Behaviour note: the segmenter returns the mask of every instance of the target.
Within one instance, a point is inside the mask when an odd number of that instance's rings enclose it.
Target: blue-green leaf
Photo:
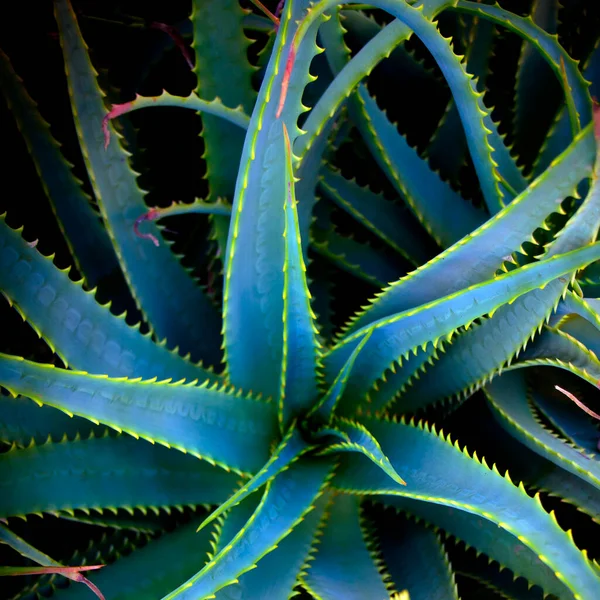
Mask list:
[[[377,557],[368,546],[361,522],[359,500],[350,496],[339,495],[334,497],[332,506],[328,509],[330,513],[316,548],[316,555],[303,579],[303,585],[314,597],[324,600],[361,600],[365,598],[383,599],[390,596],[377,563]]]
[[[458,327],[471,324],[473,320],[496,311],[502,306],[515,301],[517,297],[533,290],[547,286],[554,280],[574,271],[597,258],[600,253],[600,244],[594,244],[578,250],[554,256],[543,261],[533,263],[484,283],[470,287],[465,290],[441,299],[378,321],[345,338],[324,357],[323,361],[326,371],[327,379],[331,381],[364,336],[372,330],[372,336],[355,362],[348,387],[352,392],[353,404],[363,399],[369,390],[388,368],[420,346],[424,348],[431,343],[435,347],[442,336],[451,336]]]
[[[197,366],[161,345],[155,344],[150,337],[139,332],[139,326],[131,327],[127,325],[124,314],[118,317],[111,314],[108,306],[102,306],[94,299],[94,293],[83,291],[82,282],[74,283],[69,277],[69,270],[60,270],[53,265],[52,257],[46,258],[22,238],[19,230],[15,231],[6,224],[4,218],[0,218],[0,288],[2,292],[28,322],[61,358],[68,365],[94,373],[115,376],[168,377],[216,381],[220,379],[209,371]]]
[[[536,551],[530,549],[525,542],[494,522],[472,513],[456,508],[435,503],[405,498],[388,496],[381,499],[386,504],[402,510],[421,519],[430,524],[443,530],[469,546],[474,547],[477,552],[482,552],[502,566],[508,568],[517,576],[525,577],[529,584],[536,584],[542,588],[546,594],[550,593],[555,594],[558,598],[571,599],[572,595],[556,577],[549,565],[540,559]]]
[[[600,572],[573,543],[571,535],[560,528],[554,517],[542,508],[539,497],[529,498],[522,485],[516,487],[508,476],[503,477],[465,452],[421,424],[417,426],[363,418],[364,423],[377,439],[397,471],[402,472],[408,486],[397,486],[368,460],[355,455],[344,455],[333,483],[334,487],[360,494],[379,494],[402,497],[422,501],[419,505],[425,507],[443,505],[470,513],[493,524],[493,529],[498,532],[502,530],[528,548],[556,575],[556,587],[566,586],[578,600],[585,600],[594,596],[600,585]],[[471,527],[472,532],[477,533],[477,527]]]
[[[407,589],[411,600],[459,600],[453,573],[439,536],[433,531],[422,524],[406,519],[401,519],[387,511],[380,516],[375,514],[375,530],[381,554],[387,569],[397,589]]]
[[[287,130],[284,125],[285,184],[286,192],[283,197],[285,224],[283,235],[284,240],[283,289],[283,346],[278,414],[281,428],[285,430],[293,418],[302,416],[314,403],[318,395],[316,370],[317,362],[320,351],[314,314],[311,307],[297,213],[291,148]]]
[[[21,393],[37,401],[109,426],[121,431],[186,452],[235,471],[248,473],[257,472],[268,459],[270,444],[277,435],[275,408],[270,404],[245,398],[235,391],[204,384],[198,387],[189,384],[120,379],[115,379],[55,368],[51,365],[35,363],[0,354],[0,384],[13,392]]]
[[[40,446],[32,445],[25,449],[14,449],[0,455],[0,518],[37,513],[56,513],[60,511],[125,508],[130,511],[135,508],[166,507],[205,504],[217,504],[224,501],[235,487],[238,477],[206,462],[157,445],[152,445],[129,436],[93,438],[55,443],[49,442]]]
[[[89,176],[99,206],[132,293],[159,339],[166,339],[170,347],[177,346],[183,354],[191,352],[194,359],[202,358],[216,365],[220,363],[220,319],[217,311],[165,243],[155,246],[135,236],[134,225],[137,218],[147,210],[142,193],[137,186],[136,175],[128,163],[128,155],[120,144],[120,139],[109,122],[105,124],[112,136],[105,150],[102,128],[102,124],[107,111],[74,14],[68,0],[55,0],[55,10],[60,33],[75,123]],[[154,237],[160,237],[160,232],[154,223],[147,223]]]
[[[484,215],[472,205],[464,200],[432,171],[425,160],[421,159],[414,148],[410,147],[395,125],[391,124],[362,84],[349,100],[350,114],[378,163],[424,227],[440,245],[446,247],[476,228],[484,219]],[[342,69],[346,58],[341,28],[337,19],[332,18],[321,28],[327,51],[327,55],[334,70],[338,72]]]
[[[325,460],[320,461],[313,458],[309,460],[300,459],[287,470],[279,474],[268,486],[259,505],[248,521],[238,532],[229,543],[218,552],[203,569],[171,593],[166,595],[163,600],[188,600],[209,597],[222,588],[232,584],[242,575],[251,569],[298,525],[313,506],[332,470],[332,462]]]
[[[566,277],[560,277],[542,290],[534,290],[513,302],[499,308],[496,314],[462,334],[445,352],[429,371],[427,377],[422,378],[408,394],[408,403],[423,406],[432,401],[450,397],[465,391],[477,388],[486,378],[490,378],[517,354],[549,317],[567,288],[569,281],[577,274],[575,269]],[[600,186],[597,181],[600,170],[600,159],[597,159],[589,192],[584,202],[551,244],[544,255],[544,260],[550,260],[560,254],[588,245],[595,239],[600,223]]]
[[[306,133],[298,138],[294,148],[294,153],[301,159],[325,124],[345,100],[349,94],[372,69],[380,62],[382,57],[388,55],[393,49],[411,36],[413,32],[402,22],[397,20],[386,27],[361,49],[354,58],[345,65],[325,91],[309,115],[303,127]],[[423,4],[423,13],[427,18],[432,19],[443,10],[452,4],[454,0],[425,0]],[[336,4],[328,1],[327,5]],[[320,9],[324,3],[319,3]]]
[[[406,485],[405,481],[399,475],[383,452],[377,441],[363,424],[346,419],[340,418],[334,418],[330,426],[323,427],[315,434],[320,438],[336,438],[341,441],[333,441],[322,450],[320,454],[328,454],[342,452],[359,452],[368,458],[386,473],[392,480],[401,485]]]
[[[0,49],[0,81],[3,92],[30,153],[41,182],[76,263],[89,286],[94,288],[102,278],[119,269],[119,265],[108,235],[100,221],[100,217],[91,206],[90,199],[84,191],[81,182],[73,175],[72,167],[62,155],[58,142],[53,138],[49,127],[40,114],[35,103],[28,95],[20,79],[14,71],[7,56]]]
[[[554,71],[565,91],[565,99],[569,114],[573,134],[586,127],[592,120],[592,102],[588,89],[588,85],[579,70],[577,62],[573,60],[558,42],[557,38],[536,25],[531,18],[520,17],[497,6],[490,6],[464,0],[459,0],[454,9],[483,17],[503,26],[534,44],[536,48]]]
[[[424,227],[438,244],[445,248],[459,240],[482,224],[485,219],[485,214],[459,195],[429,167],[427,163],[397,130],[367,91],[364,85],[359,85],[356,93],[350,103],[351,113],[368,146],[381,167]]]
[[[292,145],[299,132],[296,121],[302,111],[301,94],[310,79],[309,67],[311,59],[318,51],[315,40],[319,22],[311,30],[297,57],[298,63],[288,87],[289,100],[281,115],[277,115],[278,90],[284,76],[287,53],[299,19],[308,4],[307,0],[297,0],[286,3],[274,48],[246,137],[236,187],[228,245],[223,311],[226,358],[229,378],[236,387],[275,398],[279,397],[283,344],[283,270],[285,213],[280,208],[287,193],[285,182],[285,156],[282,122],[286,126]]]

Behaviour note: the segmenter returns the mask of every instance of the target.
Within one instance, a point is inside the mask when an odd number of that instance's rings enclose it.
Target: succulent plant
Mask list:
[[[596,155],[600,124],[591,96],[600,83],[598,39],[582,34],[576,62],[558,38],[558,1],[537,0],[525,18],[498,6],[464,0],[376,0],[369,4],[295,0],[243,8],[237,0],[195,0],[190,20],[178,27],[152,24],[164,33],[156,52],[175,47],[197,75],[196,90],[185,97],[164,93],[107,105],[69,0],[54,0],[74,123],[87,179],[80,182],[5,54],[0,55],[0,82],[70,252],[72,264],[61,270],[8,214],[0,222],[0,290],[46,345],[0,354],[0,430],[0,541],[11,547],[0,575],[36,575],[15,597],[136,599],[269,598],[367,599],[542,598],[592,600],[600,596],[598,544],[579,536],[598,523],[600,475],[594,392],[600,379],[599,289],[600,161]],[[149,208],[131,162],[139,138],[126,114],[162,106],[181,107],[201,115],[207,190],[201,199]],[[502,127],[492,117],[486,82],[504,29],[520,40],[514,107],[499,106]],[[411,123],[395,90],[382,92],[390,117],[374,97],[382,74],[409,89],[422,84],[445,111],[422,126]],[[24,530],[15,517],[57,519],[59,532],[105,529],[106,535],[83,545],[73,557],[55,555],[34,522]],[[197,222],[186,249],[158,220],[178,229]],[[261,51],[249,56],[248,31],[255,32]],[[120,14],[125,27],[146,27],[149,23]],[[543,100],[553,85],[563,94],[561,101]],[[59,575],[88,584],[65,586]]]

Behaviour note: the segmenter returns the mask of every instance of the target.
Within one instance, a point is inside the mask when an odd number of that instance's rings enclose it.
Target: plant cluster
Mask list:
[[[62,247],[60,261],[28,233],[40,199],[12,199],[0,221],[0,281],[6,332],[16,311],[42,341],[18,342],[8,333],[0,351],[0,538],[3,564],[0,597],[24,599],[101,597],[110,600],[286,599],[296,594],[321,600],[441,600],[487,598],[589,600],[600,598],[597,532],[600,510],[598,385],[600,381],[600,159],[600,115],[592,97],[600,88],[600,36],[585,2],[563,7],[555,0],[536,0],[524,9],[467,0],[276,1],[194,0],[189,20],[167,24],[119,12],[98,17],[66,0],[53,1],[75,132],[63,151],[5,52],[0,53],[0,86],[52,210],[49,241]],[[113,28],[142,32],[151,42],[142,68],[124,79],[94,67],[82,34]],[[151,151],[160,139],[165,154],[192,156],[193,172],[183,185]],[[190,116],[144,145],[140,116],[150,130],[160,114]],[[175,65],[169,92],[143,94],[163,64]],[[147,169],[158,188],[146,196],[136,169]],[[181,74],[192,68],[195,89],[182,92]],[[200,122],[202,150],[193,141]],[[171,202],[180,189],[188,199]]]

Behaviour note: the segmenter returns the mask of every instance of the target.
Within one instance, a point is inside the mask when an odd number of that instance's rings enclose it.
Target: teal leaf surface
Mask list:
[[[98,204],[126,278],[135,298],[159,339],[166,339],[171,347],[177,346],[185,354],[191,352],[194,359],[202,358],[215,365],[219,364],[220,332],[219,315],[202,290],[194,281],[165,243],[155,246],[138,238],[133,230],[136,219],[147,210],[143,195],[137,186],[136,175],[128,163],[128,155],[120,144],[120,138],[111,124],[106,124],[112,134],[109,144],[104,148],[102,125],[106,112],[102,95],[73,11],[67,0],[56,0],[55,6],[75,122],[88,172]],[[156,238],[161,235],[155,224],[148,223]]]
[[[250,473],[258,470],[268,459],[269,446],[276,433],[276,418],[274,408],[271,404],[242,397],[223,388],[179,384],[157,383],[150,381],[115,379],[55,368],[51,365],[39,364],[0,354],[0,384],[13,392],[21,393],[37,401],[109,426],[121,431],[186,452],[235,471]]]
[[[508,476],[503,477],[432,431],[427,430],[423,424],[419,426],[365,419],[365,424],[377,439],[397,471],[403,473],[407,487],[390,485],[391,480],[364,458],[349,455],[343,457],[333,485],[340,489],[359,494],[383,494],[382,501],[387,502],[385,495],[397,496],[422,501],[424,506],[445,505],[486,519],[494,524],[495,530],[503,529],[529,549],[555,573],[557,584],[566,586],[578,600],[586,600],[594,594],[600,584],[600,573],[575,546],[569,534],[559,527],[554,517],[542,508],[539,497],[533,498],[527,495],[523,487],[514,485]]]
[[[314,597],[324,600],[335,600],[339,599],[358,600],[365,598],[387,598],[389,594],[377,563],[377,558],[369,548],[361,522],[360,507],[358,499],[348,496],[335,496],[328,510],[329,514],[317,546],[315,558],[311,562],[307,573],[303,579],[303,585]],[[342,547],[345,551],[339,552]]]
[[[225,547],[220,550],[197,574],[171,593],[165,596],[163,600],[179,599],[188,600],[210,596],[225,587],[234,583],[242,575],[251,569],[298,525],[313,506],[332,470],[332,464],[329,460],[315,461],[305,461],[301,459],[269,483],[260,503],[248,521]]]
[[[119,436],[47,443],[39,446],[33,445],[25,449],[14,449],[0,455],[0,518],[37,513],[55,513],[62,511],[101,509],[165,507],[202,504],[216,504],[224,501],[235,487],[238,476],[194,458],[162,447],[140,442],[129,436]],[[45,486],[32,486],[32,479],[44,477]]]

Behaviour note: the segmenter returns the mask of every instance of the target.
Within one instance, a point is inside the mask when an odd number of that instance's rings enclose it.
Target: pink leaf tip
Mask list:
[[[589,408],[582,402],[573,394],[557,385],[555,385],[555,389],[562,393],[575,403],[582,410],[595,419],[600,420],[600,416]]]
[[[139,227],[142,222],[148,221],[152,221],[158,219],[160,214],[160,209],[156,208],[152,208],[147,212],[139,216],[134,223],[133,227],[135,235],[141,238],[151,240],[156,247],[160,245],[158,239],[153,234],[140,232]]]

